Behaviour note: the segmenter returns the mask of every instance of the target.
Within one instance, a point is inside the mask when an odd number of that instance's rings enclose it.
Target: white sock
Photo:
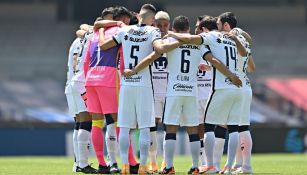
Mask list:
[[[78,130],[74,129],[73,134],[73,152],[74,150],[75,161],[76,165],[79,165],[79,159],[78,144],[78,134],[79,128]]]
[[[221,162],[220,164],[222,158],[224,149],[225,139],[221,138],[215,138],[215,143],[213,157],[214,166],[215,166],[217,170],[218,170],[222,169],[220,167]]]
[[[206,156],[204,148],[204,142],[202,138],[200,141],[200,149],[199,154],[200,156],[201,166],[205,166],[206,164]]]
[[[251,136],[250,131],[243,131],[245,132],[240,132],[240,138],[241,148],[243,148],[242,151],[243,162],[242,167],[246,168],[250,168],[251,170],[251,156],[252,146],[253,144]]]
[[[140,164],[142,165],[146,165],[147,163],[148,154],[150,143],[150,128],[144,128],[140,129],[140,141],[139,139],[140,147]]]
[[[242,166],[243,159],[242,157],[242,153],[240,139],[241,141],[240,136],[240,132],[239,135],[239,142],[237,147],[235,161],[233,166],[234,168],[238,168]]]
[[[129,134],[130,128],[121,128],[123,127],[120,128],[119,139],[120,156],[121,158],[122,164],[129,164],[128,157],[129,140]]]
[[[229,134],[228,148],[227,159],[225,166],[226,167],[231,167],[234,161],[237,148],[239,139],[239,135],[238,132],[233,132]]]
[[[116,130],[114,123],[110,124],[107,125],[106,135],[105,140],[106,138],[106,144],[107,150],[110,160],[110,165],[114,165],[112,164],[117,163],[116,158],[117,143]]]
[[[83,168],[87,166],[88,164],[89,151],[88,147],[89,141],[91,137],[91,133],[88,131],[83,129],[79,129],[78,136],[78,143],[79,161],[79,167]]]
[[[149,150],[149,156],[151,163],[157,163],[157,140],[156,131],[152,131],[154,132],[150,132],[150,138],[151,140]]]
[[[192,157],[192,168],[198,168],[199,156],[200,145],[198,134],[195,135],[198,137],[198,139],[195,141],[194,139],[192,142],[190,138],[190,146]]]
[[[213,166],[213,155],[215,140],[215,136],[213,131],[211,132],[206,132],[204,135],[204,147],[206,156],[206,160],[207,166]]]
[[[164,151],[165,155],[164,156],[166,157],[164,157],[166,164],[166,168],[170,168],[174,166],[173,163],[174,156],[175,152],[175,148],[176,140],[172,139],[164,139],[165,141]]]

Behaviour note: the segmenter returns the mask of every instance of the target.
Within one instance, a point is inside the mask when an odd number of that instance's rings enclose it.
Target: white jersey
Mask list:
[[[82,40],[82,47],[78,56],[78,60],[76,68],[76,73],[73,78],[72,81],[76,81],[85,83],[84,66],[84,60],[88,46],[90,38],[91,37],[93,33],[91,32],[86,32],[84,38]]]
[[[251,56],[251,51],[249,43],[248,43],[242,35],[239,35],[239,39],[242,44],[245,48],[247,52],[247,55],[245,56],[238,55],[238,62],[237,60],[238,66],[238,72],[239,76],[242,81],[242,89],[247,90],[248,90],[252,91],[250,81],[248,77],[247,78],[247,73],[248,61],[250,54]]]
[[[67,78],[65,90],[65,93],[71,93],[71,91],[69,87],[68,89],[70,82],[71,82],[76,70],[74,70],[74,55],[78,55],[80,51],[82,46],[81,44],[81,40],[80,38],[76,38],[73,42],[71,46],[70,47],[69,51],[68,60],[67,67],[68,65]]]
[[[211,88],[212,84],[213,70],[207,71],[203,71],[199,69],[197,73],[197,78],[198,96],[198,100],[208,99],[208,98],[211,93],[212,87]],[[200,63],[200,64],[204,64],[208,65],[210,64],[206,61],[202,59]]]
[[[168,61],[166,57],[166,54],[163,54],[162,56],[154,61],[152,67],[152,76],[154,91],[154,96],[159,97],[164,97],[166,96],[167,82],[168,72],[167,67]]]
[[[118,33],[112,39],[118,44],[122,44],[124,64],[124,67],[131,69],[137,65],[138,63],[152,52],[153,52],[153,42],[156,40],[161,38],[161,34],[159,29],[151,26],[143,25],[134,25],[125,27],[119,29]],[[134,75],[126,78],[122,76],[121,85],[135,86],[152,87],[152,83],[150,67],[146,67],[146,68]]]
[[[231,40],[228,36],[220,32],[216,31],[211,31],[207,33],[201,33],[200,36],[201,36],[203,40],[203,44],[208,46],[213,56],[217,58],[226,65],[231,72],[236,73],[237,73],[237,47],[235,41]],[[212,89],[238,89],[230,80],[230,79],[225,76],[219,71],[214,68],[213,71],[213,76]]]
[[[202,54],[202,45],[197,45],[185,44],[167,53],[168,65],[169,74],[168,81],[167,92],[167,96],[197,96],[197,76],[198,66],[200,62]],[[169,38],[167,42],[173,42],[176,40],[173,38]]]

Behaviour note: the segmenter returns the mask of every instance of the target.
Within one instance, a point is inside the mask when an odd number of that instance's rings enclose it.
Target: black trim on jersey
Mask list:
[[[116,45],[119,45],[118,41],[116,40],[114,36],[112,36],[112,39],[115,41]]]
[[[141,27],[148,26],[145,24],[138,24],[135,26]]]
[[[200,45],[204,43],[204,41],[203,36],[199,34],[198,36],[202,37],[201,38],[201,44]]]
[[[165,113],[166,103],[167,96],[166,95],[163,108],[163,112],[161,118],[162,116],[162,124],[164,124],[164,117]],[[166,132],[166,129],[165,130]]]
[[[212,83],[212,90],[215,90],[215,87],[216,83],[215,85],[216,81],[215,83],[216,79],[216,69],[214,66],[213,70],[213,74]]]
[[[150,81],[151,79],[151,86],[153,94],[153,100],[154,98],[154,92],[153,82],[152,78],[153,80],[152,75],[151,65],[149,65]]]
[[[78,55],[78,53],[74,53],[73,56]]]
[[[202,58],[204,59],[202,60],[206,60],[205,57],[207,54],[211,53],[210,49],[209,51],[208,51],[204,53]]]
[[[215,92],[215,90],[212,90],[212,94],[211,92],[207,105],[206,103],[206,107],[204,117],[204,123],[205,123],[208,109],[211,102],[213,96]]]

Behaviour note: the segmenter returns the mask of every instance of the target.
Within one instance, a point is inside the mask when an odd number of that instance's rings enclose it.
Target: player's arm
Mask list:
[[[183,33],[176,33],[171,31],[170,30],[166,36],[175,38],[176,39],[184,43],[194,44],[195,45],[199,45],[203,43],[203,40],[201,36],[199,35],[194,35]]]
[[[244,32],[241,28],[235,27],[237,28],[232,29],[232,31],[236,32],[236,35],[242,35],[247,41],[251,45],[253,41],[251,36],[250,35],[250,34],[245,31]]]
[[[122,21],[106,20],[102,20],[100,21],[96,21],[94,24],[94,29],[95,31],[100,29],[101,28],[105,28],[110,27],[117,26],[121,27],[126,26]]]
[[[241,42],[238,38],[235,33],[230,32],[230,33],[227,34],[231,39],[235,41],[238,51],[238,53],[242,56],[246,56],[247,54],[247,52],[245,48]]]
[[[78,63],[78,53],[74,53],[73,58],[73,69],[75,72],[76,68],[76,67]]]
[[[161,54],[155,51],[154,51],[146,57],[140,62],[132,69],[125,69],[123,74],[125,77],[129,77],[129,76],[133,75],[142,70],[151,64],[154,60],[158,59],[161,55]]]
[[[80,29],[76,31],[76,36],[79,38],[83,39],[87,31]]]
[[[252,73],[255,72],[256,68],[256,66],[253,59],[252,55],[249,55],[248,63],[247,70],[248,73]]]
[[[170,43],[168,42],[164,42],[164,41],[160,39],[155,41],[154,40],[153,46],[156,52],[157,52],[161,54],[168,52],[182,45],[183,43],[177,40]]]
[[[81,24],[79,28],[81,29],[79,30],[89,31],[91,27],[90,25],[86,24]]]
[[[115,46],[118,44],[113,38],[111,38],[107,40],[105,40],[104,29],[105,28],[100,28],[99,31],[99,45],[100,49],[105,50],[106,50]]]
[[[241,87],[242,85],[242,81],[234,74],[228,69],[227,68],[220,60],[214,57],[213,56],[210,52],[208,52],[204,54],[203,58],[210,62],[212,65],[213,66],[217,69],[223,74],[230,79],[232,83],[238,87]]]

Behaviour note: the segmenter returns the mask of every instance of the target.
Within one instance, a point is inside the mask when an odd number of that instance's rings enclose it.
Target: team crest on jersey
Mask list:
[[[161,71],[159,72],[165,71],[165,70],[167,66],[168,62],[166,57],[160,57],[160,58],[154,61],[154,65],[157,71]]]

